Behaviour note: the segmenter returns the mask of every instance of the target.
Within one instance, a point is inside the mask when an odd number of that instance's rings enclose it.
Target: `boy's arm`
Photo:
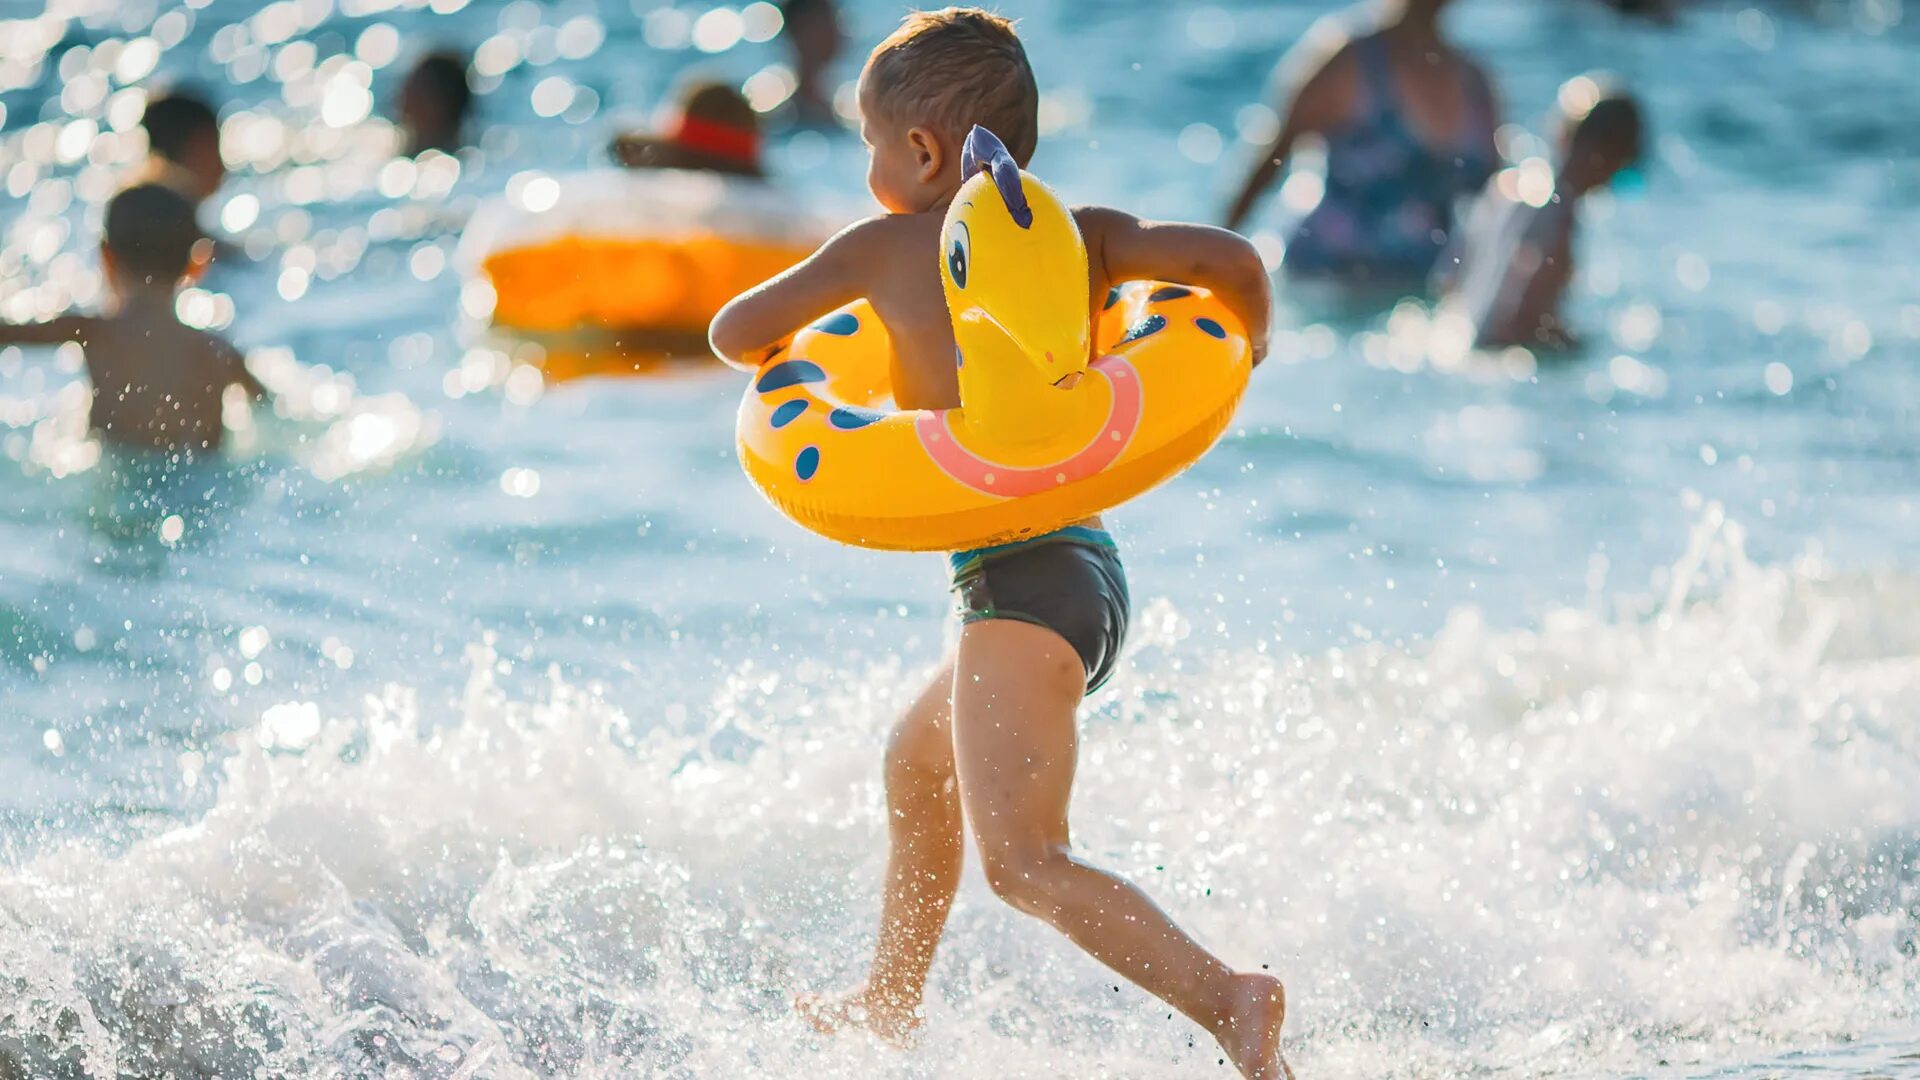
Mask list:
[[[1452,292],[1461,279],[1465,258],[1472,252],[1466,238],[1479,235],[1494,227],[1499,197],[1496,187],[1490,184],[1468,204],[1464,212],[1460,215],[1429,275],[1428,288],[1432,297],[1441,298]]]
[[[230,343],[221,338],[214,337],[212,343],[219,369],[226,373],[227,385],[239,385],[245,390],[250,399],[257,402],[267,399],[271,394],[246,365],[244,354]]]
[[[1469,59],[1465,61],[1469,77],[1469,88],[1480,100],[1480,107],[1476,114],[1481,126],[1473,133],[1473,137],[1488,160],[1498,165],[1502,158],[1497,139],[1497,131],[1501,124],[1502,110],[1498,94],[1487,72],[1477,63]]]
[[[874,218],[849,226],[796,266],[729,301],[714,317],[707,336],[713,353],[734,366],[752,371],[765,357],[765,350],[827,312],[864,296],[865,283],[878,261],[884,259],[879,233],[886,219]]]
[[[1517,308],[1530,334],[1525,344],[1563,346],[1573,344],[1573,336],[1565,330],[1561,314],[1562,300],[1574,275],[1570,211],[1559,220],[1539,244],[1537,268],[1523,284]]]
[[[1075,215],[1085,233],[1096,239],[1088,251],[1100,260],[1094,271],[1107,283],[1149,279],[1167,280],[1210,289],[1242,322],[1247,330],[1254,365],[1266,357],[1272,307],[1267,272],[1258,254],[1244,237],[1220,228],[1196,224],[1147,222],[1115,209],[1094,207],[1077,210]]]
[[[61,344],[72,341],[86,342],[91,336],[94,320],[86,316],[66,315],[44,322],[20,324],[0,323],[0,346],[13,345]]]
[[[654,328],[622,331],[615,345],[637,353],[657,353],[676,358],[695,358],[705,356],[710,348],[706,328]]]

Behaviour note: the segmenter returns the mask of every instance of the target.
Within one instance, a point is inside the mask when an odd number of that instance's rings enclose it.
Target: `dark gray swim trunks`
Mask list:
[[[1048,628],[1063,637],[1081,658],[1091,693],[1112,675],[1129,624],[1130,600],[1124,570],[1112,537],[1103,530],[1082,526],[1071,526],[1039,537],[951,555],[952,585],[963,624],[992,619],[1010,619]]]

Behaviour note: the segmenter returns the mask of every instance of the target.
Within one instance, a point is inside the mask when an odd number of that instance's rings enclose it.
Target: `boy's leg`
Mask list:
[[[961,638],[951,718],[959,792],[991,888],[1011,905],[1048,922],[1094,957],[1213,1032],[1244,1075],[1263,1079],[1285,1077],[1278,1053],[1278,1034],[1285,1009],[1279,982],[1265,975],[1239,975],[1200,946],[1130,882],[1080,861],[1070,849],[1067,814],[1076,756],[1076,710],[1084,691],[1085,671],[1068,641],[1049,629],[1009,619],[968,623]]]
[[[838,998],[805,997],[798,1003],[802,1013],[821,1030],[830,1031],[849,1022],[865,1025],[888,1039],[903,1040],[917,1027],[924,985],[961,873],[964,837],[955,780],[949,719],[953,684],[953,664],[945,662],[894,728],[888,744],[885,772],[888,813],[889,848],[880,932],[868,980],[860,989]]]

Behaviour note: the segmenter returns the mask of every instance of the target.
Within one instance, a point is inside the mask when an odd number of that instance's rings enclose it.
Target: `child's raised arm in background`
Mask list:
[[[1559,348],[1575,342],[1561,307],[1574,276],[1579,205],[1588,194],[1605,186],[1639,159],[1643,138],[1640,108],[1631,96],[1594,76],[1582,75],[1561,86],[1556,117],[1558,163],[1550,192],[1519,192],[1515,174],[1504,174],[1488,184],[1435,272],[1442,316],[1462,319],[1471,330],[1471,343],[1481,347],[1521,346]]]

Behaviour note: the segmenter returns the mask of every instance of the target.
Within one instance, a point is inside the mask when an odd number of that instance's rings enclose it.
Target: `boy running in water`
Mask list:
[[[959,881],[968,824],[992,890],[1010,905],[1050,923],[1085,951],[1207,1028],[1244,1076],[1269,1080],[1287,1075],[1278,1051],[1285,996],[1277,978],[1235,970],[1201,947],[1132,883],[1080,860],[1070,845],[1067,812],[1075,767],[1077,707],[1113,672],[1131,607],[1122,566],[1112,539],[1095,518],[1044,536],[951,557],[963,625],[958,646],[897,724],[886,755],[889,855],[879,940],[867,983],[843,995],[803,997],[798,1007],[823,1032],[857,1023],[894,1042],[906,1042],[919,1025],[925,981]],[[977,9],[914,13],[872,53],[859,82],[863,137],[870,150],[869,187],[887,213],[850,226],[799,266],[728,303],[709,333],[716,353],[749,366],[771,346],[837,306],[865,297],[885,324],[892,339],[894,396],[901,409],[942,409],[960,405],[939,248],[944,211],[962,184],[962,142],[976,123],[996,133],[1023,167],[1036,148],[1038,92],[1024,49],[1009,22]],[[1158,278],[1210,288],[1244,321],[1258,363],[1269,335],[1266,271],[1249,243],[1231,233],[1206,226],[1147,223],[1118,210],[1087,206],[1074,212],[1089,258],[1088,316],[1116,282]]]

